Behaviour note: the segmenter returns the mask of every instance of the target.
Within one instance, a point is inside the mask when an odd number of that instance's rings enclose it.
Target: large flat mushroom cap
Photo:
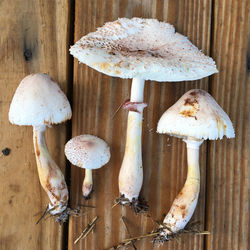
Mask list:
[[[131,78],[138,77],[146,80],[165,81],[172,81],[195,80],[205,77],[217,72],[216,65],[212,58],[206,56],[185,37],[175,31],[174,27],[170,24],[153,19],[131,18],[133,19],[121,18],[116,21],[107,23],[96,31],[83,37],[70,48],[70,53],[80,61],[97,70],[108,75],[123,78]]]
[[[16,90],[10,106],[9,115],[9,121],[14,124],[19,125],[25,125],[40,126],[46,124],[57,124],[67,120],[71,118],[72,114],[71,109],[69,102],[67,98],[56,82],[53,81],[49,75],[42,73],[27,75],[21,82]]]
[[[67,158],[72,164],[82,168],[89,169],[96,169],[100,168],[108,162],[110,158],[110,151],[109,147],[105,141],[97,137],[92,135],[87,134],[85,135],[80,135],[73,138],[66,143],[65,148],[65,154]]]
[[[191,137],[195,139],[207,139],[214,140],[220,138],[221,140],[224,135],[228,138],[234,138],[235,135],[232,123],[229,117],[217,103],[212,96],[203,90],[197,89],[193,89],[184,94],[180,99],[163,114],[158,123],[157,130],[158,133],[166,133],[178,137],[184,138]]]

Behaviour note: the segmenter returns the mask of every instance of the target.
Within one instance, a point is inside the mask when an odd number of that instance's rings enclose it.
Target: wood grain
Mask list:
[[[1,165],[0,184],[1,209],[0,216],[0,250],[16,249],[21,250],[28,249],[62,249],[63,228],[50,219],[39,224],[35,225],[38,218],[35,214],[46,207],[48,199],[39,182],[32,142],[32,128],[11,125],[8,121],[8,112],[10,103],[15,90],[22,79],[30,73],[43,72],[50,74],[59,84],[62,89],[67,93],[69,82],[69,75],[68,71],[69,63],[68,49],[69,43],[69,12],[69,0],[50,1],[16,0],[11,1],[3,0],[0,4],[0,28],[1,32],[0,43],[0,128],[0,150],[8,146],[11,150],[11,154],[0,158]],[[65,166],[64,145],[66,138],[66,124],[48,129],[47,136],[48,147],[57,164],[64,170]]]
[[[246,58],[249,62],[249,1],[245,0],[240,1],[234,0],[216,0],[214,3],[212,51],[212,55],[217,62],[220,73],[213,77],[210,85],[212,94],[225,111],[229,114],[234,126],[237,138],[229,140],[225,139],[211,143],[209,146],[209,158],[207,202],[207,223],[208,229],[213,233],[208,238],[206,244],[207,249],[223,249],[244,250],[250,248],[249,241],[249,159],[249,68]]]
[[[113,201],[119,195],[118,186],[118,176],[124,150],[127,112],[121,110],[112,120],[112,116],[121,103],[129,97],[131,81],[107,76],[96,71],[74,60],[73,107],[74,112],[73,117],[72,132],[73,136],[86,133],[94,134],[107,141],[111,148],[111,162],[103,168],[94,172],[94,192],[91,200],[85,202],[81,196],[81,187],[84,175],[82,170],[72,166],[71,177],[71,197],[72,207],[80,203],[95,205],[96,209],[88,209],[88,214],[80,219],[72,218],[69,225],[69,238],[68,245],[69,249],[103,249],[111,246],[128,237],[126,230],[120,216],[126,216],[131,235],[135,236],[152,230],[156,225],[149,219],[142,215],[137,216],[128,208],[118,206],[112,209]],[[158,120],[164,111],[176,101],[188,90],[195,87],[208,90],[208,78],[201,81],[182,83],[164,83],[146,82],[144,98],[148,105],[144,112],[143,135],[143,147],[144,181],[141,195],[148,200],[150,207],[150,213],[154,219],[162,220],[165,213],[167,213],[175,197],[183,185],[186,177],[186,154],[185,145],[181,140],[155,133]],[[75,0],[75,42],[81,37],[101,26],[106,22],[115,20],[119,17],[136,17],[154,18],[172,23],[177,31],[185,35],[207,55],[210,50],[211,11],[212,2],[208,0],[190,1],[145,0],[139,1],[123,0],[95,0],[91,1],[83,0]],[[200,229],[204,229],[205,207],[206,142],[201,148],[200,166],[201,170],[201,189],[199,201],[193,220],[201,222]],[[166,244],[159,249],[202,249],[204,238],[200,236],[185,236],[179,242],[173,241]],[[76,245],[72,243],[86,226],[97,214],[100,218],[94,232]],[[136,244],[139,249],[158,249],[148,240],[144,240]]]
[[[52,220],[47,220],[35,226],[36,219],[33,215],[45,207],[49,200],[39,183],[32,143],[32,128],[10,125],[8,121],[8,110],[14,91],[25,75],[37,72],[49,73],[59,84],[63,90],[71,96],[71,84],[73,80],[73,113],[72,136],[87,133],[98,135],[109,143],[112,155],[110,163],[103,168],[94,172],[94,192],[91,200],[85,201],[81,196],[81,187],[84,175],[82,170],[72,166],[71,171],[71,207],[81,204],[97,206],[95,209],[85,208],[88,213],[81,218],[71,218],[69,223],[68,249],[103,249],[118,243],[129,236],[120,217],[125,215],[131,236],[147,233],[157,226],[143,215],[135,216],[131,209],[118,206],[112,209],[113,201],[118,195],[118,175],[124,152],[127,112],[122,110],[112,119],[113,115],[120,104],[129,97],[131,81],[106,76],[74,60],[74,79],[71,79],[71,67],[68,49],[70,40],[73,35],[70,26],[75,15],[74,41],[94,30],[106,22],[115,20],[119,17],[135,17],[155,18],[173,24],[177,31],[185,35],[206,54],[214,58],[220,72],[209,79],[185,83],[159,83],[147,81],[144,98],[148,105],[144,112],[143,135],[143,151],[144,181],[141,195],[149,201],[151,218],[161,221],[169,209],[175,197],[183,185],[186,177],[186,151],[184,143],[178,139],[162,135],[156,134],[157,121],[165,110],[171,106],[183,93],[192,88],[201,88],[209,91],[230,117],[236,130],[236,138],[208,143],[203,143],[200,150],[201,190],[197,208],[191,221],[200,221],[199,229],[208,229],[211,233],[209,237],[189,235],[182,237],[180,242],[175,241],[169,242],[158,248],[147,239],[135,244],[140,249],[181,249],[188,250],[199,249],[225,249],[242,250],[249,249],[249,172],[248,168],[249,150],[249,59],[250,55],[249,42],[249,0],[223,0],[75,0],[75,14],[71,7],[73,1],[63,0],[53,1],[15,0],[11,1],[1,0],[0,5],[0,127],[0,151],[8,146],[11,150],[11,155],[0,157],[0,194],[1,198],[0,229],[0,250],[64,249],[68,238],[63,236],[63,229]],[[47,136],[48,146],[53,158],[61,168],[65,170],[64,145],[70,123],[48,129]],[[100,217],[94,232],[75,246],[73,242],[87,225],[96,215]]]

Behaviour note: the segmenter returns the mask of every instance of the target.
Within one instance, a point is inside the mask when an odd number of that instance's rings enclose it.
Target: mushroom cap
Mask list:
[[[110,158],[110,151],[109,147],[105,141],[97,137],[92,135],[87,134],[85,135],[80,135],[73,138],[66,143],[65,148],[65,154],[67,158],[72,164],[82,168],[89,169],[96,169],[100,168],[108,162]]]
[[[49,75],[42,73],[27,75],[21,82],[16,90],[11,103],[9,113],[9,120],[12,124],[21,125],[25,125],[40,126],[46,124],[57,124],[67,120],[71,118],[72,114],[71,109],[69,102],[67,98],[56,82],[53,81]]]
[[[217,72],[216,65],[212,58],[206,56],[184,36],[175,32],[173,25],[153,19],[131,18],[133,19],[121,18],[116,21],[107,23],[102,27],[97,29],[97,31],[84,36],[70,48],[70,53],[80,61],[97,70],[108,75],[123,78],[130,78],[139,77],[145,80],[166,81],[172,81],[195,80],[205,77]]]
[[[172,106],[162,115],[158,123],[157,130],[158,133],[166,133],[178,137],[185,138],[189,137],[200,140],[201,139],[208,139],[212,140],[220,138],[221,140],[224,135],[228,138],[234,138],[235,135],[232,123],[229,117],[217,103],[212,96],[203,90],[197,89],[192,89],[186,93]]]

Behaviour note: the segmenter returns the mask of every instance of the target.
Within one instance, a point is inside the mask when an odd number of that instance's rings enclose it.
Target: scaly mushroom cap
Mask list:
[[[49,75],[42,73],[32,74],[25,77],[21,82],[16,90],[10,106],[9,115],[9,121],[14,124],[19,125],[25,125],[40,126],[46,124],[57,124],[70,119],[72,114],[70,105],[68,99],[59,87],[56,82],[53,81]]]
[[[82,168],[89,169],[96,169],[100,168],[108,162],[110,158],[110,150],[106,142],[103,140],[95,136],[86,134],[88,135],[80,135],[73,138],[66,143],[65,148],[65,154],[67,158],[72,164]]]
[[[172,25],[153,19],[131,18],[133,19],[121,18],[116,21],[107,23],[96,31],[81,38],[75,45],[70,48],[70,53],[80,61],[97,70],[108,75],[123,78],[130,78],[139,77],[146,80],[167,81],[173,81],[194,80],[202,78],[218,72],[214,61],[210,57],[206,56],[185,37],[179,33],[175,33],[175,29]]]
[[[203,90],[197,89],[193,89],[184,94],[180,99],[163,114],[158,123],[157,130],[158,133],[166,133],[178,137],[184,138],[191,137],[195,139],[208,139],[212,140],[220,138],[221,140],[224,135],[229,138],[234,138],[235,135],[232,123],[229,117],[217,103],[212,96]]]

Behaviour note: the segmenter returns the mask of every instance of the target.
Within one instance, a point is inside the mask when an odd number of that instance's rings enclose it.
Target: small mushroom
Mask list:
[[[123,105],[123,108],[129,110],[128,116],[126,146],[123,160],[119,176],[119,189],[122,196],[136,207],[138,197],[142,186],[143,175],[141,145],[142,123],[142,113],[147,104],[143,103],[144,87],[145,80],[160,81],[175,81],[194,80],[214,74],[217,70],[214,62],[210,57],[206,56],[185,37],[176,32],[172,25],[153,19],[131,18],[133,19],[121,18],[116,21],[107,23],[96,31],[81,38],[75,45],[70,48],[70,53],[80,61],[101,72],[108,75],[123,78],[132,78],[131,95],[130,100]]]
[[[27,75],[21,82],[16,90],[10,106],[9,115],[9,121],[13,124],[22,126],[25,125],[33,126],[33,140],[38,172],[41,185],[46,192],[50,200],[50,203],[48,209],[52,215],[58,215],[63,213],[67,207],[68,199],[68,189],[63,174],[50,155],[48,151],[45,139],[45,133],[46,127],[55,124],[61,123],[71,118],[72,113],[70,105],[65,95],[56,83],[52,80],[50,76],[42,73]]]
[[[199,155],[199,147],[205,139],[214,140],[220,138],[221,140],[224,135],[228,138],[234,138],[235,135],[232,123],[229,117],[210,95],[206,91],[198,89],[193,89],[184,94],[178,101],[163,114],[158,123],[157,132],[171,135],[183,139],[187,146],[187,159],[188,165],[187,178],[184,186],[174,201],[170,209],[163,222],[168,229],[162,230],[162,234],[163,240],[168,240],[172,238],[175,233],[184,228],[191,218],[197,204],[200,186]]]
[[[105,165],[109,161],[110,157],[110,151],[109,147],[105,141],[95,136],[86,134],[88,135],[80,135],[73,138],[66,143],[65,148],[65,154],[67,158],[72,164],[85,169],[85,177],[83,182],[82,191],[84,198],[86,199],[90,198],[90,194],[92,191],[93,184],[92,173],[92,169],[98,169]]]

